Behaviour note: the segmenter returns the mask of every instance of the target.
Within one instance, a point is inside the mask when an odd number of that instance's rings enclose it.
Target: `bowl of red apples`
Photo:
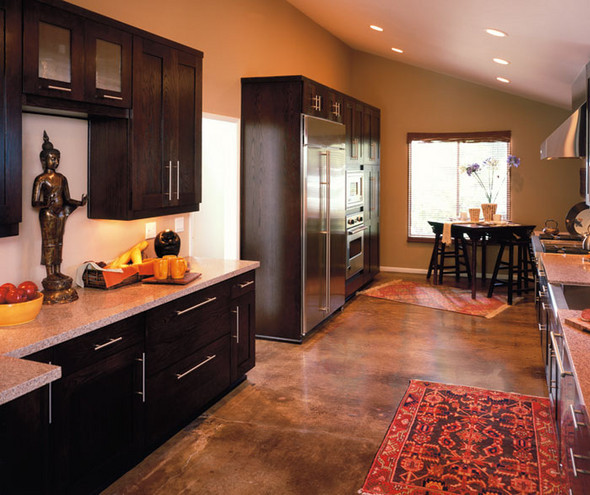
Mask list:
[[[40,312],[43,302],[43,294],[39,292],[37,285],[33,282],[29,281],[24,281],[17,286],[11,283],[5,283],[0,286],[0,326],[4,326],[17,325],[29,322],[35,319]]]

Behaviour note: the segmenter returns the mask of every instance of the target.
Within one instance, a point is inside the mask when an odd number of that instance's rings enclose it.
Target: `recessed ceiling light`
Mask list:
[[[375,25],[370,25],[370,28],[377,31],[382,32],[383,30],[384,29],[380,27]]]
[[[397,53],[401,53],[399,54],[403,53],[403,50],[398,48],[391,48],[391,50]]]
[[[496,29],[487,28],[486,31],[488,34],[499,37],[505,37],[508,35],[504,32]]]
[[[503,77],[496,77],[496,78],[499,82],[506,83],[510,83],[510,80]]]
[[[511,64],[510,63],[510,62],[504,59],[498,58],[493,58],[493,61],[498,64],[505,65]]]

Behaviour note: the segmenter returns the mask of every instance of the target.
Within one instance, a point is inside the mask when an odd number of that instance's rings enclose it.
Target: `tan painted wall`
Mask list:
[[[521,158],[521,166],[512,172],[512,220],[542,226],[547,218],[554,218],[564,228],[566,214],[573,205],[581,200],[579,193],[579,169],[584,163],[580,160],[540,161],[539,156],[539,145],[549,133],[569,115],[567,111],[446,76],[356,51],[352,59],[354,67],[352,85],[355,96],[382,109],[381,134],[382,148],[381,192],[381,265],[387,267],[426,268],[432,245],[407,241],[407,156],[406,133],[411,132],[431,132],[511,130],[513,139],[513,153]]]
[[[72,3],[197,49],[204,51],[204,112],[239,117],[240,101],[240,77],[302,74],[344,92],[348,91],[351,50],[285,1],[278,0],[174,0],[166,2],[159,0],[73,0]]]
[[[78,5],[204,51],[204,112],[236,117],[240,116],[240,78],[244,76],[303,74],[346,92],[349,84],[351,50],[282,0],[174,0],[166,2],[155,0],[78,0]],[[86,188],[87,138],[84,121],[45,116],[29,115],[23,120],[23,219],[19,236],[0,239],[0,271],[3,281],[19,282],[27,278],[39,283],[45,276],[45,268],[39,264],[41,241],[37,211],[30,206],[33,179],[42,171],[38,157],[44,128],[48,132],[53,143],[63,153],[59,171],[68,178],[72,196],[79,198]],[[81,207],[68,220],[65,233],[62,272],[73,275],[77,266],[85,260],[109,260],[144,237],[146,219],[132,222],[89,220]],[[174,215],[148,220],[157,222],[157,231],[174,227]],[[188,231],[181,234],[181,255],[189,254]],[[183,215],[188,229],[189,215]]]
[[[405,135],[409,131],[513,129],[514,152],[522,158],[523,165],[514,175],[514,219],[540,224],[551,216],[561,222],[569,207],[577,201],[577,164],[541,163],[537,157],[538,144],[567,115],[564,111],[419,69],[353,51],[282,0],[124,0],[75,0],[75,4],[204,51],[204,112],[235,117],[240,115],[240,78],[246,76],[302,74],[382,108],[383,169],[382,174],[382,265],[387,266],[424,268],[429,254],[429,246],[406,243],[406,189],[407,181]],[[30,205],[32,180],[40,171],[38,156],[41,139],[39,127],[47,128],[53,142],[62,152],[61,172],[67,176],[74,196],[78,197],[85,188],[86,143],[79,122],[69,125],[62,118],[25,119],[23,147],[23,220],[20,237],[0,239],[0,271],[4,279],[16,282],[29,278],[38,282],[44,277],[44,268],[39,265],[40,237],[36,212]],[[87,259],[110,259],[143,236],[145,221],[124,222],[88,220],[80,209],[70,219],[66,228],[64,255],[64,272],[72,275],[76,265]],[[157,218],[157,229],[173,228],[173,217]],[[71,148],[67,143],[75,133],[81,142]],[[182,255],[189,247],[184,237]]]

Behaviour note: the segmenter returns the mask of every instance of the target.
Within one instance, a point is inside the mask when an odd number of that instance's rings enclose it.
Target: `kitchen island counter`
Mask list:
[[[13,399],[60,378],[61,372],[59,367],[34,362],[26,360],[27,356],[82,335],[224,281],[259,267],[260,263],[255,261],[191,258],[191,272],[202,273],[199,278],[186,285],[145,284],[139,283],[111,290],[105,290],[89,288],[77,288],[79,300],[63,305],[44,305],[38,317],[32,322],[16,326],[0,327],[0,404]]]

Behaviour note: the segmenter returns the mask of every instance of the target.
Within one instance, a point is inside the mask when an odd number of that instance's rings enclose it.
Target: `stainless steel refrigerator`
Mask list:
[[[302,201],[302,250],[303,258],[302,281],[303,294],[302,331],[303,336],[343,305],[345,300],[346,251],[345,198],[345,125],[305,115],[302,118],[303,147],[301,175],[303,196]]]
[[[242,80],[241,143],[241,212],[240,233],[241,259],[259,260],[262,265],[256,271],[256,285],[255,324],[257,337],[297,343],[345,303],[346,239],[345,230],[345,126],[330,119],[309,116],[306,99],[300,78],[282,78],[247,78]]]

